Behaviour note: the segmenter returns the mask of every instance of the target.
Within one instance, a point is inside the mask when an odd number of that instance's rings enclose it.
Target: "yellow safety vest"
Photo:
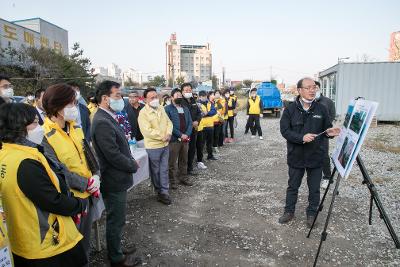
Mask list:
[[[35,148],[15,144],[3,143],[3,147],[0,151],[0,187],[10,243],[12,252],[17,255],[29,259],[39,259],[48,258],[62,253],[74,247],[82,238],[71,217],[63,216],[46,212],[41,210],[28,198],[24,194],[19,188],[17,180],[17,173],[21,162],[26,159],[31,159],[37,161],[42,164],[56,189],[60,192],[59,182],[44,156]],[[56,222],[58,222],[58,234],[53,227]],[[58,242],[54,242],[54,235]],[[33,179],[36,177],[29,177]]]
[[[235,102],[237,102],[237,97],[235,96],[230,96],[228,100],[228,106],[229,108],[233,107]],[[234,115],[234,110],[229,110],[228,108],[228,117],[233,117]]]
[[[83,150],[82,140],[84,139],[84,135],[82,130],[80,126],[76,126],[74,122],[69,124],[69,135],[62,129],[60,128],[58,124],[52,121],[48,118],[45,118],[44,127],[46,137],[49,144],[51,145],[55,152],[59,161],[65,165],[68,169],[70,171],[88,179],[93,176],[88,166]],[[82,193],[76,190],[71,189],[75,196],[82,198],[86,198],[91,195],[87,192]]]
[[[249,107],[249,114],[252,115],[257,115],[261,114],[260,103],[260,97],[258,96],[257,95],[255,100],[254,101],[251,97],[248,99]]]
[[[226,106],[226,102],[225,98],[222,98],[217,101],[217,112],[221,115],[219,116],[226,120],[227,118],[228,120],[228,114]]]
[[[87,105],[88,110],[89,108],[90,114],[90,119],[93,120],[93,118],[98,109],[98,106],[95,104],[91,102]]]
[[[203,117],[200,122],[199,124],[198,131],[202,131],[205,128],[209,128],[214,127],[214,123],[216,120],[216,116],[218,116],[219,115],[215,115],[213,116]],[[211,109],[211,103],[209,102],[208,101],[207,105],[201,104],[202,113],[207,114]]]

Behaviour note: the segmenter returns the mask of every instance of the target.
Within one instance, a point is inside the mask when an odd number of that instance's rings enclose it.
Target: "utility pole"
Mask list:
[[[222,86],[225,87],[225,67],[223,67],[222,70]]]

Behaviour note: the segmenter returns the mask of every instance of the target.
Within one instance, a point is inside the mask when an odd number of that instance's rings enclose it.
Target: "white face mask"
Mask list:
[[[315,100],[315,98],[311,100],[308,100],[302,97],[302,101],[305,103],[310,104]]]
[[[217,93],[215,96],[215,99],[219,99],[220,97],[219,93],[218,95]]]
[[[30,101],[34,100],[34,96],[29,96],[26,98]]]
[[[26,139],[36,144],[40,145],[42,142],[44,135],[44,130],[42,126],[38,125],[37,127],[32,130],[28,130],[28,133]]]
[[[153,108],[158,108],[160,104],[158,99],[155,99],[149,102],[149,106]]]
[[[166,106],[167,105],[170,105],[172,103],[170,102],[172,101],[169,100],[165,101]]]
[[[184,98],[189,99],[193,97],[193,94],[191,93],[185,93],[183,94]]]
[[[65,107],[64,110],[64,114],[63,116],[65,121],[71,122],[76,120],[78,117],[79,115],[78,110],[79,109],[75,106],[71,107]]]
[[[318,99],[321,97],[321,93],[322,92],[318,91],[317,90],[315,98]]]
[[[111,109],[115,112],[120,112],[124,109],[125,103],[123,99],[122,98],[117,100],[110,98],[109,99],[109,103],[110,109]]]
[[[12,98],[14,96],[14,92],[13,88],[9,88],[7,89],[3,89],[1,92],[1,96],[8,98]]]
[[[230,95],[234,95],[234,91],[230,91]]]
[[[252,93],[251,95],[253,98],[256,97],[256,93]]]
[[[226,96],[224,97],[229,98],[230,96],[230,94],[228,93],[224,95]]]

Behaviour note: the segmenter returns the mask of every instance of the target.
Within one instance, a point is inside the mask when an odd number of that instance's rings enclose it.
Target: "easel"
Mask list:
[[[384,209],[375,186],[370,178],[363,162],[359,154],[356,158],[359,167],[362,174],[363,178],[362,184],[366,184],[370,192],[369,222],[370,226],[372,223],[372,212],[373,204],[374,202],[380,214],[380,218],[383,219],[390,234],[394,242],[397,249],[400,249],[400,242],[396,234]],[[313,266],[316,266],[322,245],[322,243],[326,240],[327,236],[327,230],[330,218],[332,214],[334,202],[338,194],[338,190],[341,179],[340,173],[338,174],[336,184],[333,193],[330,205],[323,230],[321,234],[321,238],[317,252],[315,258]],[[324,202],[328,191],[329,191],[330,185],[333,184],[333,178],[337,170],[335,167],[331,176],[329,180],[329,183],[325,191],[322,199],[320,203],[315,217],[312,225],[307,236],[309,238],[318,216],[319,212],[322,211]]]

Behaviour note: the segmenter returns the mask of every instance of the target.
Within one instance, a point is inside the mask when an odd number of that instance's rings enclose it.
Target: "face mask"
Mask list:
[[[80,96],[81,96],[80,91],[76,91],[76,100],[79,100]]]
[[[203,97],[200,97],[200,101],[204,103],[205,102],[207,102],[207,98]]]
[[[318,99],[321,97],[321,93],[322,92],[318,91],[317,90],[315,98]]]
[[[111,109],[115,112],[121,112],[124,108],[125,104],[123,99],[119,99],[117,100],[110,98],[109,98],[109,103],[110,109]]]
[[[224,95],[226,96],[224,97],[229,98],[230,96],[230,94],[228,93]]]
[[[34,96],[29,96],[26,98],[30,101],[34,100]]]
[[[165,101],[166,106],[167,105],[170,105],[172,103],[170,102],[172,101],[169,100]]]
[[[251,94],[251,97],[254,98],[256,97],[256,94]]]
[[[150,107],[155,108],[155,109],[159,107],[159,100],[157,99],[155,99],[149,102]]]
[[[219,99],[220,97],[219,93],[218,95],[217,93],[215,96],[215,99]]]
[[[175,104],[180,105],[182,104],[183,99],[182,98],[178,98],[174,100]]]
[[[74,121],[78,118],[79,113],[78,112],[78,108],[75,106],[71,107],[65,107],[64,110],[64,120],[69,122]]]
[[[184,93],[183,96],[187,99],[189,99],[193,97],[193,94],[191,93]]]
[[[2,92],[2,96],[8,98],[12,98],[14,95],[14,90],[11,88],[7,88],[9,89],[3,89]]]
[[[230,95],[234,95],[234,91],[230,91]]]
[[[311,100],[308,100],[302,97],[302,101],[305,103],[310,104],[315,100],[315,98]]]
[[[35,129],[31,130],[28,130],[28,133],[26,139],[36,144],[40,145],[42,142],[44,135],[44,129],[41,127],[43,126],[38,125]]]

